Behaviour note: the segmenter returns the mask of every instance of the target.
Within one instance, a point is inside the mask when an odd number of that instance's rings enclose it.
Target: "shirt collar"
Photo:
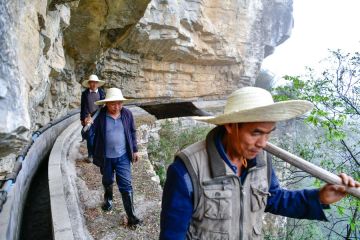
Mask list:
[[[89,89],[89,92],[92,93],[93,92],[98,93],[98,88],[95,90],[93,90]]]
[[[109,114],[106,110],[106,117],[108,117],[112,119],[115,119]],[[121,114],[114,120],[121,119],[122,114]]]

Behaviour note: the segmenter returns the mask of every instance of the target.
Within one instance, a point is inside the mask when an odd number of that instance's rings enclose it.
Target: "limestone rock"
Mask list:
[[[94,64],[99,58],[104,50],[114,45],[126,35],[129,29],[137,23],[142,16],[147,5],[150,0],[91,0],[87,1],[80,1],[71,8],[71,13],[70,26],[64,31],[65,37],[65,47],[70,56],[75,59],[77,66],[77,72],[80,77],[84,77],[85,73],[94,70]]]
[[[115,48],[108,50],[103,58],[98,62],[97,69],[108,82],[108,86],[114,86],[122,88],[127,96],[138,98],[185,98],[202,97],[208,99],[214,99],[224,98],[227,94],[235,89],[245,85],[254,85],[263,59],[272,52],[274,47],[288,38],[292,28],[292,1],[235,1],[205,0],[201,1],[173,0],[166,1],[151,1],[146,9],[145,14],[119,45]]]
[[[0,92],[0,112],[2,116],[0,123],[0,135],[4,138],[0,145],[0,158],[6,156],[9,151],[14,153],[26,143],[31,131],[66,113],[70,109],[79,105],[80,86],[75,79],[72,62],[67,57],[63,47],[63,30],[69,25],[70,15],[70,7],[66,5],[56,5],[51,11],[47,7],[48,0],[22,1],[1,1],[0,6],[0,19],[1,39],[0,51],[1,55],[0,82],[2,86]]]
[[[0,159],[15,150],[11,147],[13,142],[20,143],[23,141],[22,135],[17,133],[30,128],[30,120],[27,107],[27,101],[19,101],[26,93],[22,83],[24,79],[21,75],[17,60],[16,46],[14,46],[14,42],[16,42],[17,38],[15,33],[16,29],[15,18],[16,20],[16,10],[14,1],[0,1],[0,28],[1,32],[0,37],[0,52],[1,56],[0,61],[0,112],[1,116],[0,121],[0,135],[2,140],[0,146]]]

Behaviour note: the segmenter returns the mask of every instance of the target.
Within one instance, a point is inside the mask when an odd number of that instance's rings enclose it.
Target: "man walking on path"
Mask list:
[[[228,99],[223,114],[215,117],[198,117],[199,120],[218,125],[207,135],[206,140],[194,144],[178,153],[174,162],[168,168],[166,181],[163,192],[160,239],[262,239],[262,219],[264,212],[295,218],[308,219],[327,220],[322,208],[329,208],[328,204],[334,203],[345,197],[345,186],[327,184],[319,189],[307,189],[295,191],[286,190],[281,188],[272,166],[269,154],[263,150],[267,143],[270,133],[274,131],[276,122],[293,118],[308,111],[313,107],[310,102],[298,100],[286,101],[274,103],[271,94],[266,90],[254,87],[244,87],[231,94]],[[360,183],[356,182],[344,173],[340,174],[344,185],[350,187],[360,187]]]
[[[131,162],[138,162],[139,156],[137,146],[135,123],[131,111],[123,107],[123,102],[127,100],[123,96],[121,90],[117,88],[111,88],[106,91],[106,95],[105,99],[96,102],[96,105],[106,105],[101,110],[92,127],[95,131],[94,146],[94,164],[99,167],[102,175],[102,182],[105,191],[104,196],[104,201],[102,208],[105,212],[112,209],[114,173],[115,172],[117,184],[122,197],[124,208],[128,217],[128,225],[136,225],[142,222],[135,214],[133,199],[133,193],[131,171]]]
[[[82,92],[81,99],[81,108],[80,117],[81,123],[83,127],[87,125],[92,123],[93,121],[92,117],[99,108],[95,103],[96,101],[101,100],[105,98],[105,94],[104,89],[100,88],[105,82],[98,79],[97,75],[91,75],[88,80],[85,80],[82,84],[83,87],[88,88]],[[94,134],[91,129],[86,133],[87,137],[86,139],[87,143],[88,155],[87,162],[91,163],[93,160],[93,148]]]

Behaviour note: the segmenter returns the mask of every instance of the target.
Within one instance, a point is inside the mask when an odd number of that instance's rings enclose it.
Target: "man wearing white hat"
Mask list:
[[[163,192],[163,196],[160,227],[160,239],[261,239],[262,219],[264,212],[296,218],[327,220],[323,210],[330,204],[338,201],[345,196],[345,187],[337,185],[326,185],[320,189],[307,189],[295,191],[291,191],[280,188],[278,180],[272,167],[270,157],[263,149],[266,145],[269,135],[275,128],[275,122],[294,118],[310,110],[313,106],[310,102],[299,100],[286,101],[274,103],[271,95],[268,91],[254,87],[244,87],[231,94],[228,99],[223,114],[215,117],[199,117],[195,119],[218,125],[207,136],[205,141],[197,142],[178,153],[174,162],[168,167],[167,177]],[[340,174],[344,184],[353,187],[360,184],[345,174]]]
[[[81,99],[81,107],[80,118],[82,126],[84,126],[92,122],[92,117],[98,108],[98,106],[94,104],[96,101],[101,100],[105,98],[105,94],[104,90],[100,88],[105,82],[98,79],[97,75],[91,75],[88,80],[83,81],[82,86],[87,89],[82,92]],[[87,161],[92,163],[93,159],[93,143],[94,135],[91,129],[87,134],[87,140],[86,138],[87,143],[88,155]]]
[[[106,95],[105,99],[97,101],[95,105],[106,105],[100,111],[99,115],[94,121],[93,127],[95,131],[94,146],[94,159],[93,163],[99,167],[102,175],[102,183],[104,187],[104,202],[101,208],[105,211],[110,211],[113,206],[113,191],[114,173],[115,171],[117,185],[122,197],[124,208],[128,217],[128,225],[136,225],[142,222],[135,214],[133,199],[133,193],[131,171],[131,162],[137,162],[139,158],[137,146],[135,122],[131,111],[123,106],[123,102],[127,100],[123,96],[121,90],[117,88],[111,88],[106,90]]]

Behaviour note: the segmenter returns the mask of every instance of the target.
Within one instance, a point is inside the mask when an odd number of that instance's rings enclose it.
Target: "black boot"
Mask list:
[[[104,201],[101,208],[102,208],[102,210],[106,211],[110,211],[112,208],[113,192],[113,186],[111,185],[107,186],[104,186]]]
[[[135,216],[135,214],[133,202],[133,193],[131,192],[123,192],[125,193],[121,193],[124,207],[127,215],[128,217],[128,225],[132,226],[141,224],[142,222],[139,218]]]

